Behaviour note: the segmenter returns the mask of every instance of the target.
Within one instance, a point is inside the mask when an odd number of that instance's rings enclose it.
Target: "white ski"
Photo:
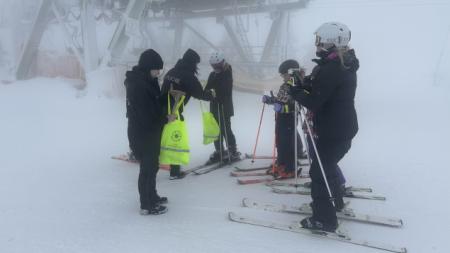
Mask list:
[[[399,227],[403,226],[403,222],[401,219],[384,217],[364,214],[358,213],[351,209],[346,207],[341,211],[336,213],[338,219],[342,219],[360,222],[381,225],[389,226],[394,227]],[[299,214],[312,215],[312,210],[309,204],[305,203],[300,206],[293,206],[282,204],[271,203],[254,201],[248,198],[244,198],[242,201],[243,206],[246,207],[264,210],[266,211],[281,212],[292,213]]]
[[[283,189],[276,187],[271,187],[273,192],[275,193],[282,194],[295,194],[306,195],[310,195],[311,193],[310,189],[300,187],[293,189]],[[385,201],[386,197],[382,196],[366,194],[363,194],[351,191],[346,191],[344,195],[344,197],[352,198],[356,198],[372,200],[378,200]]]
[[[335,233],[318,230],[314,230],[302,228],[299,223],[287,224],[278,223],[265,220],[260,220],[249,217],[240,216],[230,211],[228,215],[231,221],[265,227],[282,230],[319,237],[326,238],[339,241],[358,245],[392,252],[401,253],[406,253],[408,249],[401,247],[397,247],[389,245],[361,240],[354,239],[347,235],[339,232]]]
[[[299,187],[310,188],[311,182],[298,183],[288,182],[273,181],[266,184],[268,186],[276,186],[295,187]],[[345,188],[347,191],[360,192],[373,192],[372,188],[364,187],[359,187],[349,186]]]

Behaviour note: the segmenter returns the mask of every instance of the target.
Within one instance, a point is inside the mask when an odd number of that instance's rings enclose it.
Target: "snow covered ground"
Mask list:
[[[239,186],[229,174],[230,167],[201,176],[189,176],[182,180],[169,181],[167,171],[159,171],[157,185],[160,195],[169,197],[169,212],[160,216],[139,216],[137,187],[138,166],[110,159],[114,155],[128,151],[124,99],[99,97],[95,93],[77,90],[77,83],[69,80],[37,78],[0,86],[0,252],[65,252],[347,252],[379,252],[372,249],[280,231],[229,222],[226,215],[230,211],[285,222],[300,220],[301,216],[246,209],[239,205],[243,197],[282,203],[297,204],[310,202],[308,196],[275,195],[264,185]],[[399,229],[342,221],[342,227],[355,237],[407,247],[410,252],[448,252],[447,240],[450,233],[449,203],[450,195],[449,173],[450,112],[450,46],[447,38],[450,23],[447,15],[450,6],[443,1],[418,2],[414,5],[407,5],[407,1],[399,1],[392,7],[385,1],[370,5],[347,1],[342,8],[327,1],[315,1],[311,8],[301,12],[297,20],[301,34],[297,44],[311,51],[312,32],[321,22],[340,19],[353,30],[353,44],[361,61],[357,102],[360,130],[349,153],[341,163],[349,185],[372,187],[376,193],[387,196],[387,201],[351,200],[351,207],[361,212],[403,218],[405,225]],[[236,116],[232,120],[240,151],[250,152],[254,144],[261,106],[259,95],[235,92]],[[201,164],[214,149],[201,143],[199,102],[192,100],[185,110],[191,136],[192,165]],[[273,139],[273,113],[269,108],[265,115],[258,154],[271,154]],[[306,56],[300,60],[307,66],[308,61]]]

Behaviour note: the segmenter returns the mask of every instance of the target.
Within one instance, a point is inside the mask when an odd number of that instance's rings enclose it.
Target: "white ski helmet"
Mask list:
[[[209,62],[212,65],[216,65],[221,63],[225,60],[224,55],[221,51],[216,51],[212,53],[210,57]]]
[[[322,43],[329,44],[334,44],[338,48],[342,48],[347,46],[351,38],[351,32],[348,27],[344,24],[337,22],[328,22],[323,24],[315,31],[316,39],[316,46]]]

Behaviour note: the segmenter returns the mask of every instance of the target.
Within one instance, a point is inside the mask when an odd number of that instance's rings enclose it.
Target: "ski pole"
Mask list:
[[[275,126],[274,137],[274,142],[272,156],[272,173],[275,178],[275,161],[276,153],[275,155],[276,149],[277,137],[276,132],[276,128]],[[275,123],[277,120],[277,113],[275,113]]]
[[[333,196],[330,189],[326,176],[317,148],[316,144],[313,137],[311,129],[309,124],[308,123],[306,124],[309,135],[311,139],[312,144],[316,155],[317,160],[319,164],[324,181],[329,195],[331,202],[334,208],[336,206],[334,201]],[[302,115],[302,117],[305,117],[304,112],[302,109],[300,111]]]
[[[223,104],[219,104],[221,107],[221,113],[223,121],[224,127],[225,139],[227,147],[228,153],[228,160],[231,165],[231,158],[229,142],[227,132],[227,126],[224,115]]]
[[[307,140],[307,134],[303,128],[304,124],[307,124],[307,120],[306,118],[304,119],[301,114],[300,111],[297,111],[298,115],[300,116],[301,130],[300,138],[302,143],[305,148],[307,158],[309,166],[310,168],[311,166],[311,160],[308,141]]]
[[[293,128],[294,138],[294,146],[295,144],[294,151],[294,161],[295,181],[295,185],[297,185],[298,179],[297,170],[298,172],[298,149],[297,144],[298,146],[297,139],[297,125],[298,119],[297,115],[298,111],[298,102],[296,101],[294,101],[294,124]]]
[[[253,150],[252,161],[250,162],[254,163],[256,155],[256,150],[259,138],[260,131],[262,123],[263,115],[264,115],[265,105],[267,104],[263,103],[262,111],[261,113],[258,129],[256,139],[255,145]]]
[[[219,119],[219,127],[220,131],[219,136],[219,145],[220,145],[219,149],[220,155],[220,160],[222,164],[223,162],[223,154],[222,156],[223,149],[222,132],[222,127],[220,113],[220,106],[218,103],[217,106],[218,112],[217,110],[218,115],[217,115]]]

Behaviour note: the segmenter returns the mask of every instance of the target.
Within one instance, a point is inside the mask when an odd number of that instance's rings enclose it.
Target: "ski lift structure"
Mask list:
[[[244,83],[253,82],[257,83],[268,78],[267,73],[273,72],[281,61],[287,57],[289,39],[287,39],[290,16],[291,12],[307,7],[309,0],[169,0],[150,1],[139,0],[41,0],[32,27],[31,32],[25,42],[17,65],[16,74],[16,79],[25,79],[30,77],[30,67],[51,16],[56,20],[65,32],[66,37],[71,38],[73,42],[69,47],[80,63],[85,72],[93,71],[102,66],[130,65],[137,61],[137,54],[150,47],[162,52],[167,63],[172,64],[183,54],[182,49],[191,47],[206,55],[213,50],[227,51],[227,59],[241,78]],[[111,8],[122,15],[107,16],[111,18],[116,18],[116,27],[104,55],[99,55],[96,27],[96,14],[100,9]],[[250,17],[261,14],[268,14],[270,18],[270,24],[262,46],[256,44],[249,36],[249,29]],[[226,46],[213,42],[208,36],[208,31],[200,29],[191,23],[199,22],[211,22],[223,29],[229,41]],[[78,23],[81,29],[81,39],[76,40],[70,32],[69,25],[66,18],[70,8],[79,7]],[[172,34],[169,40],[159,41],[159,34],[155,34],[154,27],[164,27],[169,28],[167,32]],[[192,45],[182,44],[186,34],[203,42]],[[127,58],[127,50],[130,46],[135,47],[136,55]],[[135,41],[141,41],[137,46]],[[101,13],[97,18],[105,14]]]

